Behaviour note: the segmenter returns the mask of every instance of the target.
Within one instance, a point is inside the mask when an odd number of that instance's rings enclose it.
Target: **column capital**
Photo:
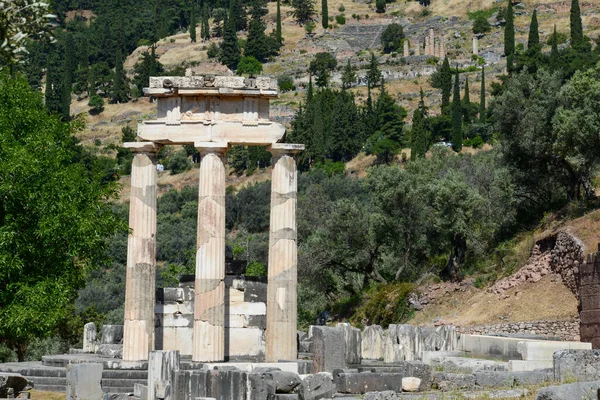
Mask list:
[[[306,149],[304,144],[275,143],[267,147],[266,150],[271,153],[273,157],[277,159],[285,155],[293,156]]]
[[[157,153],[161,149],[163,145],[153,142],[125,142],[122,147],[129,149],[133,153]]]
[[[229,144],[226,142],[194,142],[194,146],[199,152],[202,157],[208,154],[216,154],[220,156],[224,156],[229,149]]]

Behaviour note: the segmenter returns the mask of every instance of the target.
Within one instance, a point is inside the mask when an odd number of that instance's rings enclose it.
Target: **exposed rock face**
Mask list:
[[[584,246],[577,238],[565,232],[558,232],[554,248],[551,251],[551,266],[553,271],[561,275],[564,284],[578,297],[578,283],[579,267],[583,260],[583,256]]]

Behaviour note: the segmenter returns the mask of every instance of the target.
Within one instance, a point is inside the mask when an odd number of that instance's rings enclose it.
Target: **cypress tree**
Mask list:
[[[115,69],[111,94],[111,101],[115,103],[123,103],[129,101],[128,88],[128,84],[126,75],[124,69],[123,64],[123,60],[121,50],[119,49],[116,54]]]
[[[558,39],[556,27],[555,23],[553,33],[551,39],[551,57],[553,58],[557,58],[558,56]]]
[[[322,0],[322,25],[324,29],[327,29],[328,27],[328,7],[327,0]]]
[[[252,0],[250,9],[251,19],[249,24],[247,40],[244,52],[244,56],[253,56],[262,63],[266,61],[267,57],[271,54],[272,50],[270,44],[269,39],[265,34],[265,24],[262,19],[263,16],[267,14],[266,4],[266,0]]]
[[[369,64],[369,68],[367,72],[367,83],[368,89],[374,88],[380,81],[381,77],[381,72],[378,66],[378,61],[376,57],[372,51],[371,56]]]
[[[190,23],[189,30],[191,42],[195,43],[197,40],[196,30],[196,26],[197,22],[196,21],[196,17],[195,6],[193,5],[191,9],[190,16]]]
[[[481,123],[485,123],[487,118],[486,117],[486,97],[485,99],[486,94],[485,85],[485,66],[482,66],[481,85],[480,101],[479,110],[479,119]]]
[[[70,120],[70,108],[72,88],[74,79],[74,73],[76,68],[75,45],[72,34],[68,33],[65,39],[64,58],[64,65],[63,70],[64,74],[63,79],[61,103],[61,114],[64,120]]]
[[[282,29],[281,16],[280,4],[280,0],[277,0],[277,8],[276,27],[276,31],[275,35],[277,40],[280,45],[283,43]]]
[[[448,58],[446,56],[442,64],[441,73],[441,82],[442,96],[441,109],[442,113],[447,113],[450,103],[450,99],[452,87],[452,73],[449,64]]]
[[[204,40],[209,40],[210,38],[210,30],[208,12],[208,5],[205,1],[202,14],[201,27],[201,38]]]
[[[342,74],[342,88],[344,89],[349,88],[352,84],[352,83],[356,82],[356,74],[354,70],[354,69],[350,63],[350,59],[349,58]]]
[[[53,46],[47,57],[46,74],[45,101],[46,107],[50,113],[62,115],[62,100],[64,79],[60,79],[64,73],[62,69],[64,63],[61,63],[60,57],[56,46]]]
[[[515,37],[514,20],[514,16],[512,4],[512,0],[508,0],[508,6],[506,12],[506,20],[504,32],[504,52],[507,58],[507,68],[510,74],[512,70],[512,66],[514,58],[512,57],[515,52]]]
[[[414,111],[413,116],[412,138],[411,145],[411,159],[423,158],[427,150],[427,134],[425,126],[425,119],[427,116],[427,108],[425,107],[423,90],[421,87],[420,94],[420,100],[418,108]]]
[[[307,92],[307,107],[312,102],[313,98],[314,91],[312,79],[312,74],[310,74],[309,77],[309,84]]]
[[[462,106],[460,97],[459,78],[458,67],[455,74],[452,109],[452,140],[453,148],[456,152],[460,152],[462,148],[462,141],[463,137],[462,128]]]
[[[244,8],[240,2],[240,0],[231,0],[230,5],[230,9],[229,18],[233,18],[235,21],[235,28],[236,32],[241,30],[245,30],[247,27],[247,19],[246,12]]]
[[[218,60],[232,70],[235,71],[240,60],[241,56],[240,47],[239,49],[237,35],[235,29],[235,19],[230,17],[225,24],[225,30],[223,40],[221,44],[221,52]]]
[[[572,0],[570,15],[571,42],[571,47],[576,47],[583,43],[583,32],[579,0]]]
[[[154,77],[158,76],[159,72],[162,68],[161,64],[160,63],[157,58],[155,51],[155,45],[151,45],[151,61],[149,65],[149,77]]]
[[[528,39],[528,51],[538,53],[541,49],[538,27],[537,10],[534,10],[531,20]]]
[[[471,106],[469,90],[469,82],[468,77],[466,77],[465,84],[463,100],[463,119],[465,124],[467,125],[471,123]]]

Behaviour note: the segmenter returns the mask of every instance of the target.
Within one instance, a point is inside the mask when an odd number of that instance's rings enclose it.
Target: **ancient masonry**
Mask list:
[[[414,54],[412,55],[418,56],[423,55],[432,57],[443,58],[446,56],[445,41],[445,35],[443,32],[437,39],[433,28],[430,28],[425,36],[424,48],[422,39],[415,39]],[[403,51],[403,56],[406,57],[410,56],[410,47],[409,40],[404,40]]]
[[[221,361],[226,359],[225,333],[225,154],[232,144],[266,146],[274,158],[272,185],[268,293],[266,320],[266,360],[296,359],[296,282],[297,278],[296,227],[296,166],[293,155],[304,149],[303,145],[278,143],[286,131],[282,125],[269,120],[269,100],[278,96],[276,86],[270,78],[247,79],[243,77],[216,76],[194,76],[187,72],[185,77],[170,77],[150,78],[150,86],[144,93],[158,99],[157,119],[143,122],[138,128],[138,136],[143,141],[124,144],[134,153],[130,210],[130,226],[132,230],[128,240],[128,252],[123,357],[124,361],[146,361],[155,344],[156,203],[156,153],[163,145],[194,144],[201,156],[199,184],[197,244],[193,318],[192,360],[200,362]]]
[[[581,340],[592,343],[593,347],[596,349],[600,348],[600,244],[598,252],[589,255],[586,262],[581,265],[579,270],[580,328],[580,332]]]

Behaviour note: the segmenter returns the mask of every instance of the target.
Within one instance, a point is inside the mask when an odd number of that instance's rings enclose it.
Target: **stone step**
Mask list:
[[[56,385],[35,385],[34,390],[38,391],[55,392],[62,393],[66,393],[66,386]]]
[[[147,384],[147,380],[141,379],[104,379],[103,377],[102,382],[102,386],[105,387],[116,387],[133,388],[135,383],[146,384]]]
[[[102,375],[102,379],[138,379],[147,380],[148,374],[146,370],[123,370],[119,369],[109,370],[104,369]]]
[[[66,378],[58,377],[31,376],[23,375],[29,380],[30,380],[34,383],[34,387],[37,387],[39,385],[53,385],[66,386],[67,382],[66,383]]]
[[[117,387],[107,387],[103,386],[102,389],[104,393],[133,393],[133,387],[129,388]]]

